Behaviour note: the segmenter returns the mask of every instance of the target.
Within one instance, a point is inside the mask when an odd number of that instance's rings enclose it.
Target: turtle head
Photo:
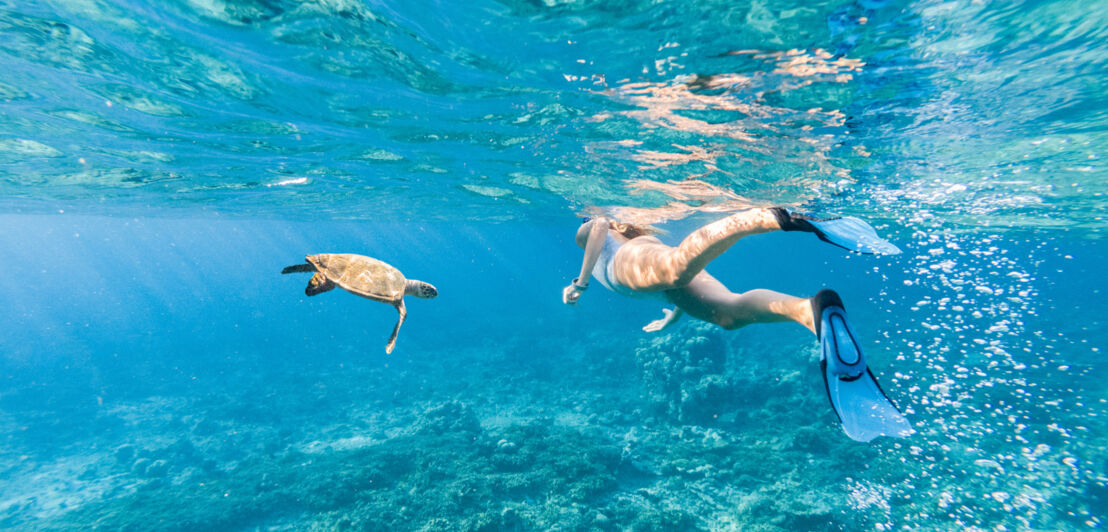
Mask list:
[[[310,255],[306,257],[306,261],[314,266],[321,271],[326,269],[331,258],[331,254],[322,254]]]
[[[405,295],[413,296],[425,299],[429,299],[437,297],[438,293],[437,289],[429,283],[413,280],[408,280],[405,289]]]

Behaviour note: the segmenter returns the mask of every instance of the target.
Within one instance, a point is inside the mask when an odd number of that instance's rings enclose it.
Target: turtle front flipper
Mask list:
[[[391,354],[392,351],[395,345],[399,330],[406,317],[406,309],[402,298],[396,305],[399,315],[398,321],[393,330],[389,340],[386,346],[386,354]]]
[[[335,288],[335,284],[324,276],[322,273],[316,273],[310,280],[305,290],[305,294],[309,297],[317,295],[326,292]]]
[[[313,272],[317,271],[314,265],[308,264],[298,264],[296,265],[288,266],[283,269],[281,273],[283,274],[298,273],[304,273]]]

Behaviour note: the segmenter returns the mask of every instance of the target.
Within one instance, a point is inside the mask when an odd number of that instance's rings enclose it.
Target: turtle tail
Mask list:
[[[316,268],[310,264],[299,264],[286,267],[281,271],[282,274],[299,273],[304,273],[315,272]]]

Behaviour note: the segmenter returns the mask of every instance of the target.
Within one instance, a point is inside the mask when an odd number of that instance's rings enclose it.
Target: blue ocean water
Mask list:
[[[0,309],[0,530],[697,530],[1085,529],[1102,527],[1108,513],[1108,408],[1104,282],[1108,133],[1108,4],[1071,1],[874,0],[717,2],[528,0],[381,3],[352,0],[0,1]],[[689,319],[658,334],[640,328],[661,315],[659,304],[590,289],[575,308],[559,299],[582,261],[572,238],[582,215],[602,214],[657,227],[667,243],[733,211],[766,204],[862,217],[905,251],[893,257],[853,256],[806,235],[777,233],[743,239],[708,268],[736,292],[762,287],[805,297],[830,286],[842,294],[875,374],[918,431],[908,438],[859,443],[845,436],[826,398],[812,335],[795,324],[758,325],[730,332]],[[412,299],[394,353],[383,353],[396,310],[340,291],[305,298],[306,275],[280,275],[281,269],[319,251],[373,255],[438,288],[436,300]]]

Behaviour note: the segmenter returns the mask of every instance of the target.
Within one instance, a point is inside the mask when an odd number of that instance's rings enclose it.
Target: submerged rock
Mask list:
[[[129,444],[125,444],[116,448],[114,455],[118,463],[123,464],[131,462],[135,455],[136,454],[134,445]]]
[[[139,458],[133,462],[131,468],[130,467],[131,472],[137,475],[145,475],[146,470],[153,461],[148,458]]]
[[[502,439],[497,442],[497,449],[502,452],[510,454],[516,452],[516,444],[505,439]]]
[[[169,463],[164,460],[155,460],[147,465],[144,471],[144,476],[151,478],[159,478],[167,476],[169,469]]]

